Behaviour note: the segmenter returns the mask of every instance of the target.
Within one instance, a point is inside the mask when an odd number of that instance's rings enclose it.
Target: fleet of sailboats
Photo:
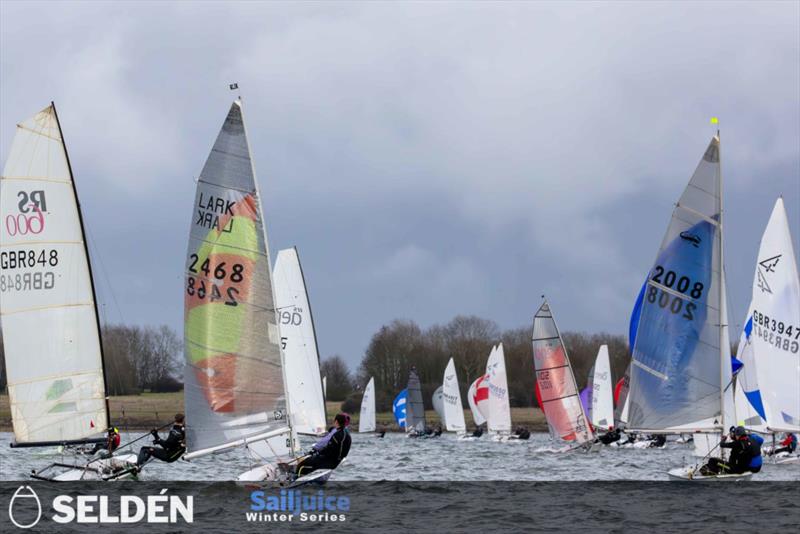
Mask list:
[[[760,434],[800,433],[800,285],[795,254],[783,198],[777,199],[758,249],[750,303],[741,332],[733,370],[731,363],[723,233],[723,188],[718,135],[711,140],[674,209],[667,231],[632,313],[630,332],[631,363],[615,387],[608,346],[600,345],[583,402],[565,345],[546,299],[535,313],[531,331],[535,393],[553,440],[568,450],[593,448],[597,433],[623,429],[630,433],[693,435],[696,456],[722,455],[716,444],[732,424]],[[239,455],[251,465],[238,481],[287,481],[285,465],[299,461],[300,435],[321,436],[327,432],[326,377],[321,377],[318,345],[306,282],[296,247],[279,251],[272,270],[265,221],[240,100],[232,104],[197,181],[186,256],[184,293],[185,409],[188,417],[186,461],[226,451]],[[0,181],[0,249],[4,255],[0,283],[3,337],[15,447],[51,447],[103,442],[111,421],[95,290],[77,189],[54,104],[19,124]],[[476,428],[485,424],[491,441],[514,440],[503,343],[491,348],[484,371],[468,387],[467,400]],[[72,463],[53,463],[33,475],[46,480],[115,479],[137,475],[139,467],[130,452]],[[454,358],[450,358],[431,400],[445,430],[466,437],[466,423]],[[429,437],[419,374],[411,367],[406,387],[392,404],[396,419],[409,437]],[[370,376],[361,399],[359,433],[376,431],[376,380]],[[751,474],[700,475],[697,464],[670,470],[672,479],[743,479]],[[313,477],[325,480],[331,473],[324,470]]]

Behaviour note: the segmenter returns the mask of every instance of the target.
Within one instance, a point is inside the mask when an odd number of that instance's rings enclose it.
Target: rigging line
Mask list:
[[[126,323],[111,283],[96,242],[87,224],[84,230],[97,264],[100,266],[100,271],[117,310],[122,325]],[[124,393],[125,391],[118,359],[115,357],[108,359],[113,359],[115,385],[119,393]],[[108,329],[109,325],[108,314],[103,304],[102,308],[104,317],[104,327]],[[91,262],[91,257],[86,259]],[[110,392],[105,393],[110,396]],[[99,303],[95,302],[96,307]],[[111,412],[108,417],[111,418]]]

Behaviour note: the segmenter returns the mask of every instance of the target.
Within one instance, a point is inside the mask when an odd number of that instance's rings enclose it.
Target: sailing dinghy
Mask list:
[[[600,429],[606,431],[612,429],[614,422],[614,415],[612,389],[612,382],[608,346],[604,344],[600,347],[593,370],[591,381],[592,385],[591,408],[591,420],[595,430]]]
[[[458,379],[453,358],[450,358],[444,372],[442,390],[443,407],[445,427],[448,432],[456,432],[458,437],[464,436],[466,432],[466,426],[460,393]]]
[[[274,270],[273,279],[284,366],[292,425],[299,435],[321,436],[326,433],[326,412],[319,365],[319,354],[314,324],[305,281],[298,253],[296,248],[290,248],[278,252]]]
[[[359,433],[374,432],[376,429],[376,417],[375,396],[374,377],[371,377],[364,391],[361,404],[359,422]]]
[[[489,436],[492,441],[506,442],[512,439],[509,396],[503,346],[501,342],[493,348],[487,361],[485,376],[485,380],[488,391],[487,410],[486,417]]]
[[[735,402],[737,421],[748,429],[766,434],[787,433],[800,433],[800,285],[792,240],[783,199],[778,197],[761,240],[752,289],[752,298],[741,339],[737,356],[743,365],[737,376]],[[787,455],[782,461],[791,463],[792,455]],[[798,457],[796,452],[793,457],[796,462]]]
[[[426,423],[424,407],[420,381],[416,370],[413,366],[409,372],[409,377],[407,386],[406,421],[405,429],[407,437],[426,437]]]
[[[289,481],[290,477],[277,463],[295,463],[297,441],[287,400],[281,337],[275,304],[266,231],[240,100],[235,100],[231,106],[198,180],[192,216],[186,262],[184,352],[185,406],[188,420],[186,460],[229,451],[245,456],[254,467],[238,477],[239,482]],[[327,473],[313,472],[317,476]]]
[[[536,395],[538,403],[545,415],[551,437],[555,441],[565,441],[570,443],[557,452],[564,452],[580,448],[591,448],[594,438],[594,434],[590,426],[579,396],[579,392],[564,344],[548,303],[544,301],[534,316],[532,341],[534,365],[536,376]]]
[[[76,187],[55,105],[52,104],[18,126],[0,181],[0,317],[2,323],[9,398],[14,434],[13,447],[53,447],[105,442],[104,432],[111,426],[99,322],[91,267]],[[135,462],[136,456],[119,454],[114,457],[73,464],[54,463],[34,473],[32,477],[45,480],[110,480],[133,476],[130,462]]]
[[[720,144],[718,136],[714,136],[678,202],[655,262],[649,273],[642,300],[632,358],[629,398],[630,403],[628,424],[633,431],[650,434],[672,434],[695,433],[695,455],[707,457],[716,449],[727,424],[733,423],[733,396],[723,254],[722,182],[720,168]],[[669,477],[686,480],[731,480],[749,477],[751,473],[741,475],[703,476],[697,465],[669,470]]]

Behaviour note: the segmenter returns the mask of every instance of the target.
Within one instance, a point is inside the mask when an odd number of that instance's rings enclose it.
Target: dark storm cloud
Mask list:
[[[273,250],[297,244],[308,280],[323,355],[339,352],[355,365],[375,328],[398,316],[428,324],[462,313],[482,314],[508,328],[528,324],[542,292],[548,293],[563,329],[625,332],[631,304],[654,258],[672,209],[713,132],[708,117],[720,116],[727,206],[727,261],[732,319],[738,323],[746,310],[758,242],[777,194],[785,197],[795,239],[799,233],[800,59],[797,3],[723,4],[548,4],[544,3],[422,4],[126,3],[4,3],[0,20],[0,156],[6,157],[15,123],[55,100],[59,108],[95,250],[102,259],[101,299],[108,320],[182,326],[182,269],[195,182],[234,93],[227,91],[228,82],[239,81]]]

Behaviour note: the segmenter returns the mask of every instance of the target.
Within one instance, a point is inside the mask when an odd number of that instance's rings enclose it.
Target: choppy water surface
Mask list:
[[[410,439],[400,434],[388,434],[382,439],[353,432],[353,445],[347,461],[336,473],[336,480],[375,480],[429,481],[452,480],[472,481],[491,480],[666,480],[666,470],[694,461],[689,446],[670,442],[665,449],[621,449],[605,447],[598,453],[573,452],[561,454],[551,452],[553,445],[547,433],[533,434],[530,441],[499,443],[483,438],[472,441],[457,440],[452,434],[433,439]],[[149,463],[141,478],[148,480],[230,480],[251,467],[241,450],[185,462],[181,461],[171,464],[156,462]],[[12,433],[0,433],[0,480],[26,479],[31,469],[39,469],[54,461],[72,462],[73,456],[59,455],[55,449],[11,449]],[[800,480],[800,465],[775,465],[765,462],[764,469],[753,479],[792,481]],[[151,441],[148,437],[135,444],[134,449]],[[123,435],[123,443],[137,436]],[[311,445],[311,441],[303,443],[305,449]]]

